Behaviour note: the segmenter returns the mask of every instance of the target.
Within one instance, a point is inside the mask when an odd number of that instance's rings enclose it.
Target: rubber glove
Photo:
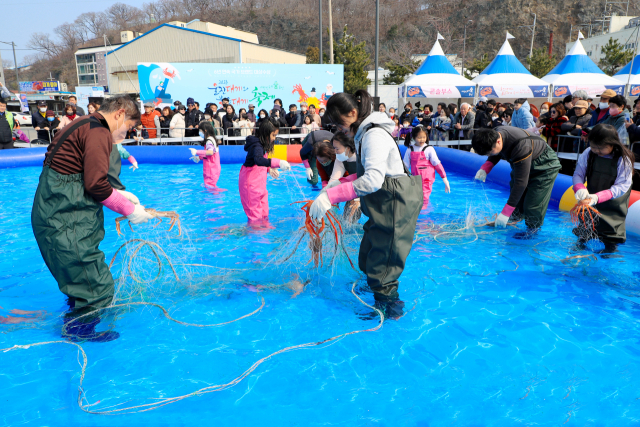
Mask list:
[[[575,197],[577,201],[580,201],[589,197],[589,193],[588,190],[583,188],[584,189],[580,189],[575,193]]]
[[[331,203],[328,196],[326,192],[324,193],[320,193],[314,202],[313,202],[309,211],[311,217],[316,220],[319,220],[323,218],[328,210],[331,208]]]
[[[341,184],[342,183],[338,180],[333,180],[335,181],[331,181],[321,190],[320,194],[325,193],[326,193],[328,189],[335,187]]]
[[[145,210],[144,206],[136,203],[134,212],[126,218],[133,224],[137,224],[144,223],[153,218],[153,216],[147,212]]]
[[[589,202],[589,206],[593,206],[597,204],[599,199],[599,197],[595,194],[589,194],[587,198],[590,199]]]
[[[306,171],[307,179],[310,180],[313,178],[313,170],[310,168],[306,168]]]
[[[196,156],[197,154],[197,150],[193,148],[189,148],[190,151],[192,156]]]
[[[134,171],[139,168],[138,164],[139,163],[135,162],[129,167],[132,171]]]
[[[140,203],[139,199],[133,194],[129,192],[122,190],[115,190],[117,191],[121,194],[128,200],[132,203],[136,205],[139,205]]]
[[[501,213],[500,213],[496,219],[495,223],[495,227],[498,228],[505,228],[509,219],[509,217]]]
[[[269,173],[271,177],[275,179],[279,178],[279,171],[277,169],[273,168],[269,168]]]
[[[199,163],[200,159],[200,158],[197,154],[197,150],[193,148],[189,148],[190,151],[192,155],[193,156],[189,158],[195,163]]]
[[[487,173],[482,169],[480,169],[476,174],[474,179],[479,181],[484,182],[486,181]]]
[[[445,193],[450,193],[450,186],[449,182],[447,178],[442,178],[443,182],[445,185]]]
[[[283,171],[287,171],[291,170],[291,167],[289,163],[285,160],[280,160],[280,169]]]

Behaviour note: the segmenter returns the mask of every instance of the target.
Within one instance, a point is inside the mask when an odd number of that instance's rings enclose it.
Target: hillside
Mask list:
[[[569,38],[570,26],[587,23],[602,15],[604,1],[600,0],[587,4],[580,1],[484,0],[443,1],[423,0],[380,0],[380,62],[382,66],[388,61],[403,62],[412,54],[428,53],[438,31],[446,38],[442,44],[445,52],[462,56],[464,24],[469,20],[474,21],[467,26],[466,61],[486,53],[491,58],[498,52],[508,30],[517,38],[511,42],[515,52],[520,60],[528,55],[531,37],[530,29],[517,27],[532,24],[534,12],[538,14],[534,47],[548,47],[550,31],[554,33],[554,52],[559,59],[563,57],[565,44]],[[81,14],[72,24],[65,23],[56,28],[54,35],[35,33],[31,36],[30,46],[39,50],[39,54],[31,58],[32,69],[20,77],[25,80],[37,80],[49,77],[50,71],[72,89],[76,82],[73,53],[78,47],[102,44],[102,34],[107,34],[112,43],[119,42],[119,31],[125,29],[143,32],[161,23],[173,20],[188,21],[198,19],[257,33],[262,44],[304,54],[309,46],[318,46],[318,2],[314,0],[220,0],[214,3],[207,0],[158,1],[145,5],[144,10],[118,3],[103,12]],[[375,3],[371,0],[333,0],[333,36],[339,37],[345,24],[358,41],[366,41],[372,68],[375,33]],[[328,54],[328,1],[324,0],[324,54]],[[639,14],[637,4],[631,4],[629,15]]]

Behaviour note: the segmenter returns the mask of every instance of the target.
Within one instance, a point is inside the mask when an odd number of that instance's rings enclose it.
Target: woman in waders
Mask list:
[[[400,301],[398,292],[399,278],[402,273],[413,242],[417,219],[423,205],[423,191],[420,176],[412,176],[403,163],[400,150],[391,134],[395,126],[385,113],[372,112],[372,99],[367,91],[359,90],[355,94],[339,93],[332,96],[327,103],[327,113],[335,123],[341,123],[343,131],[354,137],[357,160],[357,173],[343,179],[343,183],[320,194],[311,206],[310,213],[315,220],[321,219],[333,204],[360,198],[362,212],[368,217],[359,251],[359,268],[367,275],[367,283],[373,291],[377,307],[385,313],[385,317],[396,318],[401,316],[404,303]]]
[[[151,217],[140,204],[134,204],[135,196],[114,189],[109,181],[110,158],[114,144],[122,141],[128,129],[132,128],[140,118],[138,107],[130,98],[125,96],[106,99],[101,111],[74,121],[58,132],[48,148],[33,205],[31,219],[33,232],[45,263],[56,280],[61,292],[68,296],[72,312],[66,316],[63,336],[73,340],[109,341],[118,337],[116,332],[95,333],[95,327],[100,320],[98,316],[84,316],[76,321],[73,317],[110,305],[114,294],[114,281],[99,245],[105,236],[103,206],[127,217],[131,223],[137,224],[148,221]]]
[[[580,156],[573,177],[573,187],[577,201],[589,200],[589,205],[594,207],[601,213],[595,223],[595,230],[599,238],[605,245],[604,253],[614,252],[618,243],[624,243],[626,239],[626,232],[625,223],[631,190],[634,167],[634,154],[621,143],[616,128],[606,124],[598,124],[588,134],[589,147]],[[580,235],[579,230],[574,230],[576,234]],[[581,244],[587,243],[581,240]]]

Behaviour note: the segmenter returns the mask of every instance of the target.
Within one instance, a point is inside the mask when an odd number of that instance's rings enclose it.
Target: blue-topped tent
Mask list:
[[[446,57],[438,41],[436,41],[433,47],[424,61],[418,69],[403,85],[404,96],[411,98],[473,98],[475,94],[475,85],[470,81],[459,74]]]
[[[543,80],[553,85],[553,97],[563,97],[571,94],[577,90],[584,90],[590,95],[594,97],[599,95],[606,89],[611,89],[622,95],[624,91],[624,85],[618,80],[605,74],[587,55],[579,39],[578,39],[564,59],[545,76],[544,75]]]
[[[549,85],[531,74],[516,57],[508,41],[506,40],[497,55],[485,70],[472,81],[477,83],[479,96],[499,98],[511,98],[548,97]]]
[[[628,95],[633,97],[640,95],[640,53],[631,61],[617,73],[613,77],[621,82],[626,85],[627,83],[630,85]]]

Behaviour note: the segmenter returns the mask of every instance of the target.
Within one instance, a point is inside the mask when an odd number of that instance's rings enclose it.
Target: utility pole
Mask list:
[[[319,64],[323,64],[323,40],[322,11],[322,0],[319,0]]]
[[[533,48],[534,43],[535,33],[536,22],[537,16],[535,12],[534,15],[534,19],[532,31],[532,36],[530,49],[530,53],[529,57],[531,60],[532,56]]]
[[[464,26],[464,30],[463,49],[462,70],[461,76],[462,75],[464,78],[465,57],[466,53],[466,32],[467,26],[469,23],[474,22],[472,20],[468,20],[468,21]]]
[[[333,40],[332,16],[332,5],[331,0],[328,0],[329,4],[329,40],[330,64],[334,64]]]
[[[378,111],[380,101],[378,93],[378,83],[379,53],[379,0],[376,0],[376,8],[375,31],[375,77],[374,100],[374,111]]]
[[[14,68],[16,76],[16,83],[18,91],[19,91],[19,80],[18,67],[15,50],[15,44],[13,41],[9,43],[10,42],[4,42],[0,41],[0,43],[11,45],[13,50],[14,66]]]

